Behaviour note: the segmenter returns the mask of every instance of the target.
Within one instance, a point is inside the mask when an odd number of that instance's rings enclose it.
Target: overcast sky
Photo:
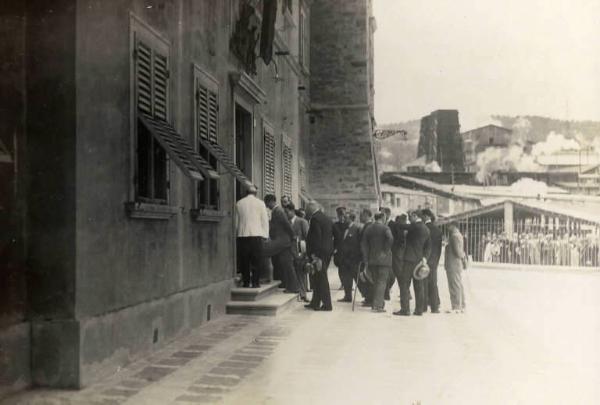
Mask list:
[[[485,123],[489,114],[538,115],[560,118],[600,120],[600,0],[374,0],[374,12],[377,22],[375,37],[375,107],[377,123],[381,124],[419,118],[436,109],[459,109],[463,130]]]

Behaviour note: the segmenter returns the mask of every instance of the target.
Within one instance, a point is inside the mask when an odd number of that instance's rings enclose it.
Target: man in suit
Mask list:
[[[265,204],[271,211],[271,219],[269,225],[269,234],[270,240],[267,249],[267,256],[271,256],[273,264],[274,279],[281,280],[282,284],[281,287],[285,288],[287,292],[296,293],[298,288],[295,275],[293,268],[293,258],[291,248],[295,235],[290,222],[282,207],[278,205],[275,195],[268,194],[264,198]]]
[[[393,226],[393,222],[391,218],[392,215],[390,207],[380,207],[379,212],[384,214],[384,224],[391,227]],[[386,286],[384,297],[385,300],[390,300],[390,291],[393,286],[395,279],[393,271],[390,271]]]
[[[347,218],[346,208],[341,206],[336,208],[336,213],[338,220],[333,223],[334,252],[333,260],[335,265],[338,269],[338,274],[341,284],[341,288],[343,288],[343,278],[341,260],[341,254],[340,249],[343,237],[349,225]]]
[[[236,203],[236,216],[235,214],[238,255],[242,275],[243,287],[250,287],[250,281],[253,287],[258,289],[259,285],[260,272],[263,261],[263,241],[267,239],[269,235],[269,222],[267,210],[263,201],[256,197],[257,191],[256,187],[252,186],[247,190],[247,195]]]
[[[462,273],[467,267],[467,258],[463,247],[464,241],[462,235],[459,230],[456,223],[449,224],[449,234],[448,243],[445,249],[445,260],[444,265],[446,269],[452,309],[456,313],[465,312],[465,299],[464,290],[462,282]]]
[[[406,236],[407,230],[401,228],[395,225],[408,225],[408,218],[406,214],[402,214],[396,218],[394,222],[389,225],[392,231],[392,234],[394,238],[394,242],[392,246],[392,272],[396,279],[400,281],[404,257],[404,254],[406,246]]]
[[[373,286],[370,281],[362,279],[360,276],[357,281],[357,287],[364,299],[361,305],[367,307],[372,307],[372,298]],[[362,240],[365,230],[373,224],[373,215],[371,209],[366,208],[361,211],[359,218],[361,223],[361,230],[359,234],[359,241],[363,241]],[[361,249],[361,261],[363,265],[367,258],[364,258]]]
[[[353,212],[348,215],[348,227],[344,233],[339,248],[340,274],[344,291],[344,297],[337,301],[344,302],[352,302],[352,290],[354,282],[357,276],[358,270],[362,256],[361,255],[360,239],[361,225],[356,222],[356,216]]]
[[[307,237],[307,253],[310,258],[319,258],[322,262],[322,269],[315,274],[314,279],[315,282],[313,296],[311,302],[304,307],[312,309],[331,312],[332,308],[330,290],[327,272],[333,252],[333,226],[332,222],[322,211],[317,202],[311,201],[308,205],[306,211],[309,221],[309,229]]]
[[[430,271],[428,277],[423,280],[424,282],[425,308],[426,310],[428,304],[432,313],[439,313],[440,300],[437,282],[437,270],[441,254],[442,246],[442,233],[438,226],[434,223],[436,218],[434,214],[431,210],[426,208],[421,211],[421,216],[430,233],[430,238],[431,252],[427,261]]]
[[[412,280],[416,304],[414,315],[421,316],[425,309],[423,282],[413,277],[413,270],[418,263],[424,260],[426,261],[430,253],[430,242],[429,231],[415,210],[409,213],[410,225],[396,224],[393,226],[401,230],[406,229],[408,232],[406,236],[406,245],[401,273],[398,281],[400,288],[400,295],[401,307],[400,311],[394,312],[394,315],[399,315],[406,316],[410,315],[410,306],[409,302],[410,286]]]
[[[292,251],[294,268],[298,285],[298,291],[300,296],[303,301],[308,302],[307,297],[307,275],[304,269],[304,265],[307,260],[306,255],[306,251],[301,248],[305,245],[309,227],[308,221],[297,216],[295,207],[293,203],[289,202],[285,208],[285,211],[290,222],[295,235],[295,239],[292,244]]]
[[[382,212],[375,214],[375,222],[366,229],[361,239],[361,250],[368,270],[372,276],[374,282],[372,308],[373,312],[385,312],[384,307],[384,296],[392,265],[392,256],[391,249],[393,242],[393,237],[390,228],[384,222],[386,217]]]

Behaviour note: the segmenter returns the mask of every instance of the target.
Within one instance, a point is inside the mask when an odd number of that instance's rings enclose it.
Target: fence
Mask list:
[[[500,218],[474,218],[458,222],[458,226],[465,240],[465,251],[477,262],[518,264],[525,265],[567,266],[582,267],[600,267],[600,227],[596,224],[539,218],[527,218],[514,221],[512,229],[505,229],[504,220]],[[447,236],[447,225],[442,225],[443,233]]]

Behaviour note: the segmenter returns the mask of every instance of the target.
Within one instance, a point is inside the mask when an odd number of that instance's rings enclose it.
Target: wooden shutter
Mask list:
[[[153,98],[152,61],[152,49],[140,41],[138,40],[136,44],[135,56],[136,76],[137,108],[141,111],[150,115],[153,115]]]
[[[275,194],[275,140],[273,134],[266,130],[264,132],[264,154],[263,158],[264,166],[263,180],[264,182],[263,188],[265,194]]]
[[[283,190],[283,195],[290,197],[292,196],[292,171],[293,155],[292,148],[284,143],[283,150]]]
[[[137,109],[145,113],[168,122],[169,102],[169,74],[168,55],[163,54],[150,46],[138,38],[136,42],[135,52]]]
[[[219,109],[218,104],[218,97],[217,93],[209,90],[205,87],[199,84],[197,88],[198,118],[198,129],[200,138],[207,140],[216,144],[218,140],[218,113]]]

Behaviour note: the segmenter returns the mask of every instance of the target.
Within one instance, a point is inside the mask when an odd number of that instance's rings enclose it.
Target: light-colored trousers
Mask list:
[[[465,309],[465,300],[464,289],[462,281],[462,270],[446,270],[447,277],[450,296],[451,304],[453,310],[461,310]]]

